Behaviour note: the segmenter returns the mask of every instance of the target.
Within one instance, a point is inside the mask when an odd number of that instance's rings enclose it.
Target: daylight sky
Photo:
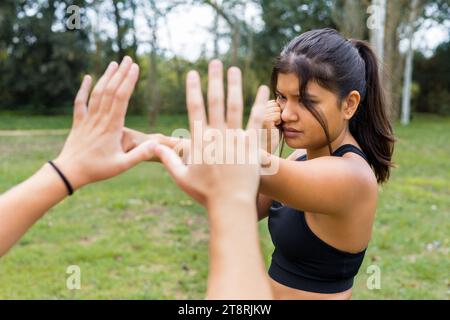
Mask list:
[[[179,6],[160,22],[158,35],[160,47],[165,50],[168,54],[172,53],[183,57],[194,62],[198,57],[204,49],[210,57],[212,56],[213,48],[212,36],[209,30],[213,24],[214,15],[212,9],[206,6],[187,6]],[[437,26],[430,21],[429,25],[415,33],[414,47],[429,55],[436,46],[448,38],[450,26],[450,21],[444,26]],[[260,9],[254,5],[247,5],[241,16],[256,29],[260,29],[263,23],[260,17]],[[144,17],[139,13],[135,19],[138,30],[138,37],[142,44],[139,49],[140,53],[148,51],[148,46],[144,43],[149,37],[149,31]],[[105,18],[99,17],[99,24],[103,30],[110,34],[110,36],[114,36],[114,26]],[[223,39],[219,44],[220,53],[226,52],[229,48],[229,39]],[[222,23],[219,29],[226,31],[226,26]],[[93,18],[96,14],[92,12],[87,13]],[[400,44],[401,49],[407,45],[404,42]]]

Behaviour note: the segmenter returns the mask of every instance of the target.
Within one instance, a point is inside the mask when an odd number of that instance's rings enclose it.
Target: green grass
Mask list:
[[[12,114],[0,113],[0,130],[43,130],[64,129],[68,129],[71,127],[72,119],[70,116],[20,116]],[[167,132],[169,134],[173,129],[181,127],[186,127],[187,123],[187,118],[183,115],[167,116],[164,115],[159,117],[158,116],[155,130]],[[148,126],[148,119],[144,116],[131,115],[126,118],[126,126],[139,130],[147,130]]]
[[[208,266],[208,231],[205,211],[179,190],[159,164],[144,163],[124,174],[111,180],[86,187],[53,209],[31,229],[7,255],[0,259],[0,299],[98,299],[124,298],[133,299],[200,299],[204,296]],[[450,118],[417,115],[409,127],[396,126],[397,144],[394,158],[399,167],[392,172],[391,180],[381,188],[376,221],[371,242],[354,286],[354,299],[449,299],[450,169]],[[42,136],[0,137],[0,193],[28,177],[48,159],[56,156],[64,141],[64,135]],[[12,115],[0,116],[0,130],[55,129],[70,128],[70,117],[21,117]],[[163,116],[159,120],[155,130],[170,134],[174,128],[187,125],[184,116]],[[66,267],[77,264],[81,269],[81,290],[67,290],[66,285]],[[369,290],[366,285],[369,275],[365,270],[373,263],[381,268],[381,290]],[[273,249],[267,229],[267,221],[260,222],[261,243],[267,265]],[[142,117],[129,117],[127,126],[142,130],[146,129],[146,119]]]

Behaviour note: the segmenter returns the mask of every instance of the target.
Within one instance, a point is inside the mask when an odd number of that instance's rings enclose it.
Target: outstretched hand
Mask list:
[[[73,126],[61,153],[54,162],[65,175],[75,190],[87,184],[110,178],[117,175],[152,156],[153,152],[154,142],[148,141],[127,152],[123,150],[121,143],[123,133],[124,121],[129,101],[139,75],[139,68],[130,57],[125,57],[120,65],[114,62],[110,63],[107,69],[95,86],[91,94],[89,94],[92,80],[90,76],[85,76],[75,100],[74,109]]]
[[[242,123],[243,105],[241,71],[235,67],[228,69],[228,89],[226,119],[224,110],[225,108],[223,82],[223,67],[220,61],[215,60],[209,64],[208,107],[208,121],[207,119],[202,94],[199,74],[194,71],[189,72],[186,85],[187,97],[187,105],[191,137],[191,145],[189,149],[188,164],[184,163],[180,157],[169,147],[162,145],[156,146],[155,153],[161,160],[178,185],[201,204],[207,206],[211,199],[220,199],[224,196],[249,197],[255,199],[259,182],[260,168],[258,130],[262,128],[265,110],[269,96],[269,90],[265,85],[259,88],[246,130],[242,130]]]

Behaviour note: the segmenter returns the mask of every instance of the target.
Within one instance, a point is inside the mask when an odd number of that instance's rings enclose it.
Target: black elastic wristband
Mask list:
[[[68,194],[69,196],[73,194],[73,188],[69,181],[68,180],[65,176],[59,169],[52,161],[48,161],[48,162],[55,170],[61,178],[66,186],[68,191]]]

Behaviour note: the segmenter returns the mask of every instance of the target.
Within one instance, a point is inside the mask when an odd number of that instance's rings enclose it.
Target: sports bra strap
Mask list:
[[[346,144],[341,146],[333,152],[333,155],[336,156],[340,156],[342,157],[345,153],[350,152],[356,153],[357,154],[364,158],[367,162],[369,162],[367,157],[364,152],[355,146],[351,144]]]
[[[334,156],[338,156],[342,157],[345,153],[350,152],[356,153],[357,154],[364,158],[367,162],[369,162],[367,157],[364,152],[355,146],[351,144],[346,144],[341,146],[334,151],[332,155]],[[296,161],[300,161],[307,160],[307,154],[304,154],[296,159]]]

